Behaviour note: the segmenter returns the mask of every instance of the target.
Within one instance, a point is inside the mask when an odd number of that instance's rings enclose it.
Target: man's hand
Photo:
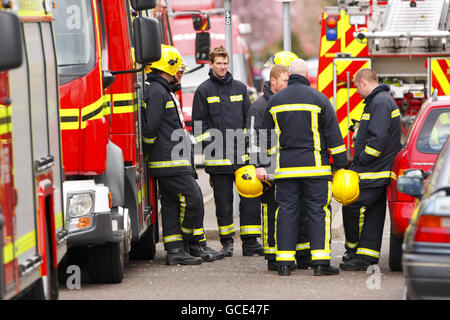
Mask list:
[[[268,176],[266,171],[265,168],[259,167],[260,168],[256,168],[256,175],[258,180],[262,181],[266,181],[268,180]]]

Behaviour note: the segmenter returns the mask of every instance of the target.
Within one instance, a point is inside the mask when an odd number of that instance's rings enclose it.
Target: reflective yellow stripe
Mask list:
[[[250,158],[251,157],[247,154],[243,155],[241,158],[243,162],[244,160],[244,162],[249,160]]]
[[[295,261],[295,251],[287,251],[277,250],[276,253],[276,260],[279,261]]]
[[[346,152],[347,151],[345,145],[341,145],[341,146],[330,148],[329,149],[331,154],[336,155],[334,154],[338,154],[344,152]]]
[[[262,209],[262,218],[263,232],[262,236],[263,244],[264,251],[269,248],[268,239],[268,207],[267,203],[263,203],[262,201],[261,205]]]
[[[301,251],[310,249],[310,242],[305,242],[307,243],[300,243],[296,244],[296,251]]]
[[[394,118],[400,116],[400,111],[401,110],[397,109],[391,112],[391,118]]]
[[[328,180],[328,185],[327,202],[325,206],[323,208],[325,212],[325,219],[324,217],[325,225],[325,237],[324,241],[325,247],[323,248],[327,251],[330,251],[331,233],[331,212],[328,207],[330,205],[332,198],[332,182]]]
[[[103,96],[95,102],[85,107],[81,110],[81,129],[82,129],[86,128],[88,120],[92,120],[99,119],[103,117]]]
[[[380,256],[380,252],[378,251],[373,250],[366,248],[358,248],[356,252],[356,254],[367,255],[372,257],[379,258]]]
[[[147,143],[148,144],[154,144],[157,138],[158,137],[150,138],[142,137],[143,142]]]
[[[4,115],[0,117],[1,122],[0,127],[0,134],[2,135],[11,132],[11,118],[10,111],[11,113],[11,108],[10,106],[0,105],[0,108],[3,114]]]
[[[359,237],[360,239],[361,235],[364,225],[365,215],[366,207],[364,206],[363,205],[360,209],[359,221],[358,225]]]
[[[261,226],[259,225],[247,225],[243,226],[240,226],[240,234],[243,235],[250,235],[248,234],[255,235],[261,235]]]
[[[149,162],[149,168],[161,168],[174,167],[185,166],[189,166],[191,165],[189,161],[187,160],[180,160],[176,161],[165,161],[153,162]]]
[[[55,215],[55,228],[56,230],[63,227],[63,214],[64,213],[60,212],[59,213]]]
[[[113,113],[116,114],[133,113],[135,110],[135,106],[134,101],[135,101],[133,93],[122,93],[118,94],[113,94]]]
[[[317,112],[321,112],[321,108],[320,107],[316,105],[304,104],[286,104],[284,105],[279,105],[275,106],[270,109],[270,113],[273,115],[275,113],[291,111],[302,111]]]
[[[229,224],[231,225],[223,226],[219,226],[219,234],[222,235],[227,235],[233,233],[235,230],[234,224]]]
[[[36,231],[34,230],[19,238],[13,243],[9,243],[3,247],[3,263],[6,264],[14,260],[14,257],[17,257],[31,249],[36,247]]]
[[[204,228],[197,228],[199,229],[194,229],[193,231],[193,235],[195,236],[199,236],[204,234]]]
[[[267,150],[267,155],[270,156],[276,153],[277,149],[277,147],[276,146],[272,147],[273,148]]]
[[[363,113],[361,117],[361,120],[370,120],[370,114],[368,113]]]
[[[331,175],[331,166],[313,166],[309,167],[296,167],[284,168],[276,169],[275,174],[275,178],[284,178],[299,177],[318,176],[322,176]]]
[[[211,136],[210,132],[207,132],[203,134],[199,136],[198,136],[195,138],[197,142],[200,142],[211,137]]]
[[[218,160],[205,160],[205,165],[208,166],[213,166],[228,165],[232,165],[231,161],[228,159],[220,159]]]
[[[14,248],[13,243],[9,243],[3,247],[3,263],[6,264],[14,260]]]
[[[180,205],[180,214],[179,218],[180,220],[180,224],[181,226],[184,220],[186,209],[186,200],[182,193],[178,193],[177,196],[178,194]],[[185,228],[181,227],[182,231],[185,233],[190,233],[190,234],[194,231],[191,229],[187,229],[186,227],[187,232],[185,232]]]
[[[375,157],[379,157],[381,155],[381,151],[379,151],[375,149],[368,146],[366,146],[364,151],[368,154],[373,156]]]
[[[314,150],[315,164],[316,166],[320,166],[322,165],[320,152],[321,150],[320,135],[319,130],[318,117],[318,113],[316,112],[312,112],[311,115],[311,128],[313,136],[314,144]]]
[[[389,171],[384,171],[380,172],[368,172],[360,173],[358,174],[361,180],[362,179],[377,179],[388,178],[388,179],[395,175],[393,172]]]
[[[173,101],[168,101],[166,104],[165,108],[171,108],[175,107],[175,105]]]
[[[345,245],[350,248],[353,249],[357,247],[358,243],[359,242],[353,243],[346,241],[345,240]]]
[[[207,97],[207,102],[210,103],[220,103],[220,97],[218,96],[213,96],[211,97]]]
[[[68,109],[64,109],[60,108],[60,126],[61,130],[75,130],[79,129],[79,114],[80,110],[76,108]]]
[[[331,258],[330,253],[332,252],[329,250],[311,250],[311,259],[314,260],[330,260]]]
[[[241,93],[240,95],[236,95],[230,96],[230,101],[233,102],[243,101],[243,96]]]
[[[177,241],[183,241],[183,238],[181,234],[177,234],[173,235],[167,236],[163,238],[163,242],[166,243]]]

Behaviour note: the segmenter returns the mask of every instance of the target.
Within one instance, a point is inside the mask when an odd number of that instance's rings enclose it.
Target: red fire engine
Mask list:
[[[1,174],[0,179],[0,239],[2,256],[0,266],[0,298],[5,299],[17,298],[54,299],[58,298],[58,265],[66,252],[67,231],[64,226],[62,198],[62,187],[63,175],[61,163],[57,66],[52,27],[54,1],[30,0],[16,0],[0,2],[0,70],[16,69],[0,72],[0,134],[1,138],[0,155]]]
[[[399,106],[402,116],[402,129],[405,134],[422,104],[436,88],[438,95],[450,95],[449,75],[450,55],[446,43],[449,36],[448,27],[448,0],[418,1],[401,0],[381,1],[372,0],[356,1],[339,1],[339,5],[334,7],[326,7],[322,16],[318,74],[318,90],[328,96],[335,107],[340,128],[351,157],[352,155],[351,140],[352,132],[348,130],[354,120],[359,122],[363,109],[363,102],[357,93],[351,77],[362,68],[372,68],[378,75],[381,81],[391,86],[393,96]]]

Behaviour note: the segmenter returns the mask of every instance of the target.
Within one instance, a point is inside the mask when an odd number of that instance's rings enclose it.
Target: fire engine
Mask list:
[[[63,218],[62,191],[63,176],[60,141],[58,79],[52,19],[55,1],[29,0],[0,1],[0,71],[0,113],[0,134],[1,138],[0,155],[1,172],[0,177],[0,248],[0,299],[22,298],[43,299],[58,299],[58,267],[67,250],[66,244],[67,232]]]
[[[349,129],[353,123],[360,120],[363,110],[363,101],[357,93],[351,77],[362,68],[372,68],[378,75],[381,82],[391,85],[391,92],[400,109],[402,118],[402,130],[405,135],[422,104],[435,89],[438,95],[450,95],[449,79],[450,53],[447,47],[447,40],[450,36],[448,20],[448,0],[394,0],[388,1],[364,0],[360,1],[340,0],[338,6],[326,7],[322,16],[318,74],[318,89],[330,99],[335,108],[343,137],[351,158],[353,153],[351,139],[353,133]]]
[[[157,194],[155,181],[147,176],[141,144],[140,107],[142,102],[144,83],[143,75],[144,65],[159,60],[161,39],[159,23],[148,10],[155,8],[156,2],[152,0],[75,0],[59,0],[56,7],[55,38],[57,49],[61,104],[61,122],[63,161],[66,177],[63,187],[64,211],[68,226],[68,256],[69,262],[81,252],[87,259],[88,274],[90,282],[120,283],[123,279],[125,264],[128,258],[153,259],[158,238],[157,217]]]

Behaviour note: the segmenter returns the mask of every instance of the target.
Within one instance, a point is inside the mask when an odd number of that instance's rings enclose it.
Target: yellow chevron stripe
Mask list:
[[[318,90],[322,92],[322,90],[326,88],[333,80],[333,63],[331,62],[318,76]]]
[[[438,63],[437,59],[433,59],[432,62],[432,71],[443,90],[443,95],[450,95],[450,84],[444,72]],[[447,64],[449,65],[450,61],[450,59],[446,59]]]

